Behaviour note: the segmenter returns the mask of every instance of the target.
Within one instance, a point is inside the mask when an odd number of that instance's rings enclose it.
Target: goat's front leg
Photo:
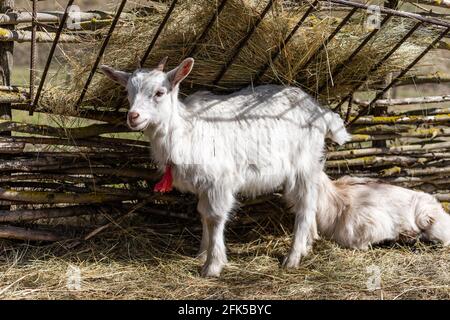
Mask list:
[[[197,254],[197,257],[200,261],[205,262],[207,257],[207,252],[209,245],[209,236],[207,220],[204,217],[204,215],[201,215],[202,227],[202,236],[199,250]]]
[[[317,188],[316,183],[312,182],[307,185],[296,187],[294,192],[290,192],[287,196],[288,202],[292,205],[292,209],[295,214],[294,232],[292,246],[290,251],[283,263],[283,267],[288,268],[298,268],[301,258],[309,252],[312,246],[314,239],[317,238],[316,212],[317,204]]]
[[[203,234],[208,236],[207,252],[206,261],[203,266],[201,274],[205,277],[218,277],[227,261],[224,237],[224,230],[228,216],[234,204],[234,196],[230,193],[218,193],[214,191],[211,191],[201,196],[200,195],[198,209],[202,216],[202,220],[207,228],[207,231]]]

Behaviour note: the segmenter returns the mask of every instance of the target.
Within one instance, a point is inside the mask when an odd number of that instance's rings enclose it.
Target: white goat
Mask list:
[[[349,138],[342,121],[338,115],[318,105],[315,101],[299,88],[268,85],[247,88],[229,95],[216,95],[209,92],[198,92],[186,98],[183,102],[178,99],[179,84],[192,70],[194,60],[188,57],[175,69],[167,73],[163,72],[165,58],[155,70],[138,69],[132,74],[115,70],[106,66],[100,67],[105,75],[126,87],[131,108],[128,113],[128,126],[134,130],[143,130],[150,140],[153,156],[161,168],[171,164],[173,175],[173,183],[179,190],[192,192],[198,195],[199,200],[197,208],[202,217],[203,231],[200,252],[206,260],[202,270],[202,276],[218,276],[227,260],[223,233],[228,216],[236,204],[235,196],[237,192],[251,196],[272,191],[283,185],[285,198],[296,215],[292,247],[283,264],[287,268],[297,267],[302,256],[307,253],[317,233],[315,217],[318,180],[323,169],[324,142],[326,135],[339,144],[346,142]]]
[[[450,215],[446,213],[438,201],[431,195],[379,182],[373,179],[351,177],[346,176],[332,182],[323,171],[320,178],[317,218],[317,224],[319,233],[326,238],[334,240],[339,244],[345,247],[367,250],[369,245],[387,241],[395,241],[400,239],[411,240],[420,237],[426,240],[439,241],[446,245],[450,245]]]

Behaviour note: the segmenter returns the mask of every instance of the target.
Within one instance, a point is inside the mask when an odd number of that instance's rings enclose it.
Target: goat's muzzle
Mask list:
[[[140,114],[137,112],[130,112],[132,111],[128,112],[128,123],[130,127],[135,127],[139,125],[139,120]]]

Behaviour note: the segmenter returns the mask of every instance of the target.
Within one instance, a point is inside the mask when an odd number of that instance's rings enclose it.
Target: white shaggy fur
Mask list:
[[[319,234],[326,238],[334,240],[344,247],[360,249],[367,249],[370,245],[386,241],[395,241],[401,239],[407,240],[419,237],[428,240],[441,242],[445,245],[450,245],[450,215],[446,213],[438,201],[432,195],[382,183],[372,179],[346,176],[332,182],[325,173],[321,173],[317,211],[317,222]]]
[[[236,205],[235,195],[239,192],[251,196],[273,191],[283,185],[285,198],[296,215],[292,248],[284,263],[284,267],[297,267],[301,257],[307,253],[316,234],[315,214],[317,202],[318,179],[323,169],[324,142],[326,135],[340,145],[350,139],[339,116],[320,106],[299,88],[267,85],[244,89],[229,95],[216,95],[209,92],[197,92],[181,102],[178,98],[178,84],[192,71],[193,59],[188,57],[179,66],[166,74],[162,70],[161,63],[156,70],[138,70],[131,75],[103,66],[102,71],[111,78],[127,87],[131,107],[128,116],[128,124],[132,130],[144,130],[151,143],[153,156],[162,169],[167,163],[172,165],[174,184],[179,190],[193,192],[199,196],[198,209],[202,217],[203,231],[200,253],[206,252],[206,260],[202,272],[202,276],[218,276],[227,260],[223,233],[229,214]]]

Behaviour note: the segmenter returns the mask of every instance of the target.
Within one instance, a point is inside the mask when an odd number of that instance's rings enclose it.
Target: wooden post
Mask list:
[[[11,75],[13,67],[13,54],[14,42],[0,42],[0,84],[4,86],[11,86]],[[0,103],[0,119],[5,120],[12,120],[11,103]],[[0,0],[0,13],[6,13],[12,11],[14,6],[14,0]],[[14,25],[5,25],[4,28],[9,29],[15,29]],[[1,132],[0,135],[5,136],[10,136],[11,132]],[[10,210],[10,206],[0,206],[0,209],[5,210]]]
[[[398,7],[398,0],[385,0],[384,5],[387,8],[396,10]],[[383,95],[383,99],[389,99],[393,98],[392,95],[393,91],[394,90],[390,89]],[[390,73],[386,76],[385,81],[385,85],[387,85],[391,82],[393,78],[393,74],[391,73]],[[388,108],[386,107],[380,109],[380,114],[378,115],[382,115],[388,111]]]
[[[374,116],[382,116],[386,114],[388,110],[388,107],[375,107],[373,113]],[[398,0],[385,0],[383,5],[387,8],[392,9],[396,9],[398,5]],[[373,141],[372,144],[373,147],[382,148],[386,147],[387,145],[385,140],[381,140],[377,141]],[[393,77],[391,73],[386,76],[385,81],[384,81],[386,86],[387,85],[391,82]],[[389,90],[383,95],[383,99],[390,99],[391,97],[391,90]]]
[[[11,76],[13,65],[13,54],[14,42],[0,42],[0,84],[4,86],[11,86]],[[12,120],[11,108],[11,104],[5,103],[0,105],[0,119],[7,120]],[[14,0],[0,0],[0,13],[5,13],[10,12],[13,8],[14,4]],[[5,25],[4,28],[10,29],[14,29],[14,25]],[[10,135],[10,133],[1,133],[4,135]]]

